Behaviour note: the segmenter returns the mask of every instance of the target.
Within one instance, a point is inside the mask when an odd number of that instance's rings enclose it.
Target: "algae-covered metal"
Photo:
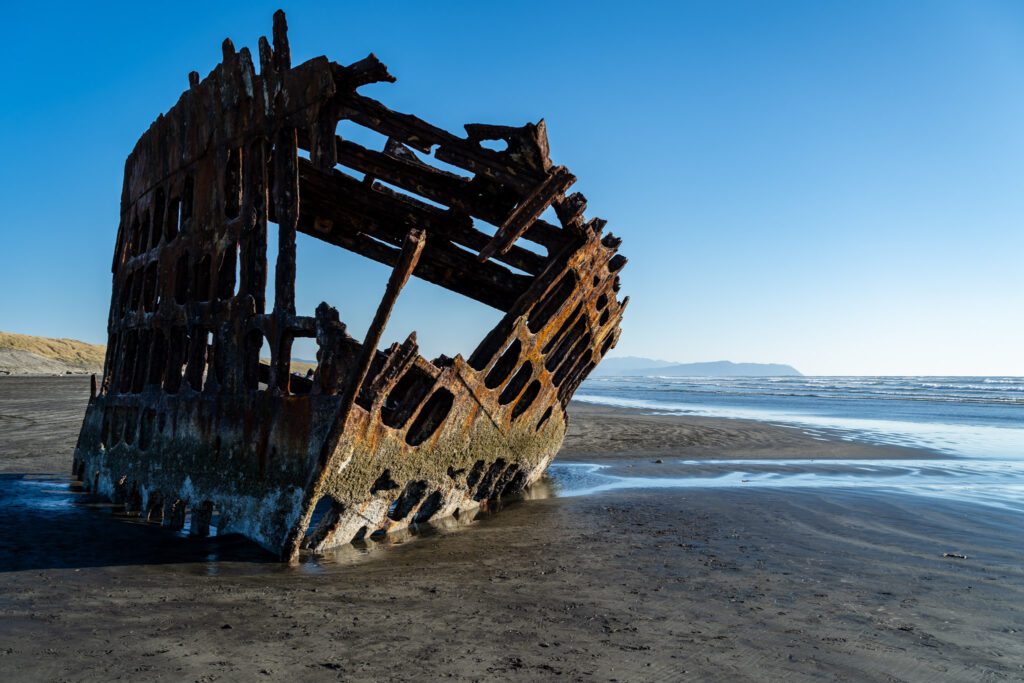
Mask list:
[[[75,453],[74,472],[86,486],[155,521],[203,535],[214,521],[222,532],[239,532],[288,560],[305,548],[318,552],[360,538],[471,509],[528,486],[542,474],[562,443],[566,427],[565,406],[582,380],[617,341],[626,300],[616,300],[624,257],[616,254],[620,240],[602,232],[604,220],[584,218],[585,198],[567,191],[576,178],[564,167],[551,164],[544,122],[517,127],[469,124],[462,138],[358,93],[363,84],[395,80],[373,55],[345,67],[320,56],[292,68],[283,12],[274,15],[273,44],[260,38],[258,71],[248,50],[223,44],[223,61],[202,81],[194,71],[180,100],[142,136],[126,163],[114,264],[105,372],[89,403]],[[295,238],[299,231],[395,268],[364,343],[349,337],[336,309],[323,302],[311,316],[295,311]],[[416,276],[505,312],[503,318],[469,357],[420,357],[415,336],[380,352],[376,347],[395,300],[409,276]],[[307,376],[291,372],[291,346],[295,337],[314,337],[318,346],[316,370]],[[336,134],[341,120],[371,129],[387,138],[381,149],[370,149]],[[267,269],[267,221],[276,223],[278,243],[274,273]],[[274,278],[273,308],[267,311],[265,287]],[[552,207],[558,224],[540,217]],[[270,363],[260,362],[266,344]]]

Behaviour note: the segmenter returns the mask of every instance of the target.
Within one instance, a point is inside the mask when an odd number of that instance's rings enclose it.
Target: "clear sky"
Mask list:
[[[218,63],[223,37],[254,50],[278,5],[287,11],[294,62],[322,54],[346,64],[375,51],[399,82],[372,86],[365,93],[457,132],[465,122],[520,124],[546,118],[554,161],[571,167],[594,215],[607,218],[630,262],[623,274],[623,293],[632,296],[617,354],[685,361],[724,360],[789,363],[808,374],[1024,374],[1024,3],[1018,2],[535,2],[127,3],[94,10],[89,4],[19,3],[5,8],[0,171],[0,329],[103,343],[124,159],[153,119],[176,101],[193,69],[205,75]],[[304,237],[298,247],[298,307],[309,314],[321,299],[338,307],[356,337],[363,334],[386,280],[388,269]],[[407,289],[387,331],[387,344],[416,328],[425,354],[468,352],[498,317],[497,313],[422,282]],[[297,347],[296,356],[312,357],[313,347]]]

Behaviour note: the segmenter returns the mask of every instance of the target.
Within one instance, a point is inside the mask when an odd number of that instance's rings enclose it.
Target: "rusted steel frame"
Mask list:
[[[602,326],[598,326],[598,331],[602,333],[600,336],[595,335],[595,339],[594,348],[601,349],[610,339],[617,336],[621,330],[620,327],[624,314],[630,301],[629,297],[625,297],[621,303],[617,303],[614,313],[609,316],[609,320]],[[612,344],[616,343],[618,339],[612,339]],[[605,350],[601,352],[602,357],[607,351]]]
[[[549,155],[549,147],[545,122],[542,118],[537,124],[528,123],[517,127],[504,125],[473,123],[463,125],[469,140],[478,145],[484,140],[505,140],[508,148],[502,152],[503,157],[538,173],[546,174],[552,165]]]
[[[359,182],[336,171],[329,172],[330,179],[307,163],[301,165],[303,208],[298,229],[322,240],[334,243],[385,263],[394,264],[398,252],[370,238],[380,239],[393,246],[401,242],[400,229],[411,227],[412,218],[400,208],[381,215],[381,211],[372,211],[386,202],[382,197],[367,197],[367,191]],[[441,238],[428,244],[415,275],[505,311],[526,289],[530,278],[516,274],[495,263],[477,264],[474,254],[454,246]]]
[[[354,378],[342,404],[343,410],[348,410],[358,395],[368,372],[384,329],[399,294],[413,272],[426,244],[426,234],[421,230],[410,230],[403,245],[399,260],[392,272],[384,294],[362,344],[362,353],[357,364]]]
[[[580,233],[583,227],[584,213],[587,206],[587,201],[584,195],[579,192],[574,192],[561,199],[554,202],[555,211],[558,218],[562,225],[574,232]]]
[[[275,317],[273,312],[265,314],[256,314],[252,316],[252,325],[262,330],[265,335],[269,335],[271,331],[270,327],[274,324],[280,324],[283,330],[296,337],[316,337],[316,321],[315,317],[291,314],[282,315],[279,323],[275,323]]]
[[[508,310],[527,288],[528,282],[526,277],[492,269],[476,272],[467,270],[466,261],[474,259],[472,255],[432,244],[418,265],[415,275],[424,280],[436,284],[502,311]],[[311,218],[300,220],[299,231],[393,267],[397,261],[400,250],[360,232],[358,224],[347,224],[343,221],[334,222],[329,228]]]
[[[416,333],[412,332],[402,344],[395,343],[388,351],[383,364],[371,381],[365,382],[357,399],[360,403],[371,408],[375,406],[379,407],[388,394],[410,367],[416,364],[418,347],[416,340]]]
[[[469,365],[476,369],[489,366],[495,359],[489,350],[510,337],[518,324],[518,318],[527,315],[532,307],[545,299],[570,267],[574,256],[580,248],[574,244],[569,244],[551,258],[543,272],[538,275],[513,305],[506,310],[506,314],[478,345],[470,355],[468,361]],[[489,264],[477,264],[481,267]]]
[[[312,391],[314,384],[311,379],[292,372],[290,378],[290,387],[293,392],[297,394],[306,394]],[[258,365],[258,375],[259,381],[270,385],[271,365],[260,362]]]
[[[588,266],[602,270],[614,252],[608,249],[594,236],[587,245],[561,259],[542,275],[517,307],[507,313],[505,318],[477,349],[470,360],[482,375],[489,373],[510,339],[519,339],[525,348],[533,348],[535,353],[519,358],[519,364],[530,360],[534,365],[533,379],[541,379],[544,386],[555,385],[558,399],[564,405],[580,383],[614,342],[604,347],[608,334],[601,331],[610,328],[617,329],[625,306],[616,306],[613,296],[605,306],[615,312],[603,326],[599,321],[602,312],[592,305],[600,293],[610,289],[614,273],[610,272],[593,285],[588,281],[579,282],[574,293],[564,300],[537,335],[527,332],[525,318],[552,295],[562,280],[571,270]],[[526,383],[520,385],[519,396],[523,393]],[[502,340],[497,345],[492,339]]]
[[[467,393],[474,401],[478,407],[495,427],[501,428],[501,422],[496,418],[487,401],[481,397],[479,392],[482,388],[478,382],[474,381],[476,378],[469,373],[473,370],[460,363],[455,369],[454,375],[458,380]]]
[[[299,183],[297,134],[295,128],[283,127],[274,136],[272,203],[278,226],[278,255],[276,261],[275,282],[274,323],[269,331],[272,351],[272,362],[270,384],[272,388],[285,394],[289,392],[292,337],[284,326],[286,316],[295,316],[295,248],[296,231],[299,217],[299,204],[300,190]],[[274,106],[283,108],[283,97],[278,95]]]
[[[356,216],[377,225],[375,237],[388,235],[390,240],[400,242],[405,230],[412,226],[420,226],[432,234],[471,248],[478,248],[489,242],[489,237],[473,227],[473,219],[459,208],[441,209],[379,184],[361,182],[337,170],[323,171],[302,159],[300,170],[304,202],[309,202],[311,192],[320,202],[304,210],[315,213],[323,204],[334,205],[332,212],[342,212]],[[547,262],[545,258],[521,248],[516,248],[515,252],[503,257],[505,263],[533,275],[541,271]],[[322,218],[333,219],[335,215],[319,213]]]
[[[565,376],[558,389],[558,398],[565,407],[579,386],[601,359],[607,351],[617,343],[622,318],[629,302],[629,297],[625,297],[621,303],[612,302],[608,305],[616,307],[614,313],[610,315],[608,320],[603,326],[591,320],[592,327],[591,342],[586,346],[587,352],[581,349],[573,360],[571,351],[564,362],[570,362],[574,364]]]
[[[467,249],[478,250],[487,245],[490,239],[486,234],[475,228],[472,218],[457,207],[448,210],[453,220],[440,222],[434,229],[439,236]],[[517,246],[494,259],[531,275],[535,275],[542,271],[546,263],[546,258]],[[373,191],[389,197],[397,204],[406,210],[412,210],[420,212],[437,213],[439,209],[396,191],[375,181],[371,186]]]
[[[199,530],[217,505],[226,528],[243,533],[279,555],[304,531],[316,502],[330,495],[337,524],[314,543],[345,542],[358,535],[360,524],[379,533],[473,506],[536,480],[555,453],[565,431],[564,402],[616,340],[627,299],[615,301],[624,258],[615,254],[618,238],[600,234],[605,221],[584,218],[585,198],[544,187],[552,171],[543,121],[519,127],[467,124],[463,139],[353,93],[360,84],[393,79],[374,56],[344,68],[319,57],[292,69],[283,14],[275,15],[275,48],[261,38],[259,75],[247,51],[224,41],[223,60],[206,79],[190,76],[190,90],[142,136],[128,160],[113,268],[107,371],[102,388],[90,402],[76,454],[75,476],[156,519],[183,522],[190,504]],[[297,316],[286,290],[273,311],[264,310],[266,225],[269,216],[289,224],[277,279],[293,287],[289,247],[297,229],[395,266],[408,228],[426,228],[431,238],[410,272],[507,312],[468,363],[458,356],[429,362],[417,354],[414,336],[382,353],[369,337],[362,345],[347,335],[336,310],[322,303],[314,318]],[[319,368],[312,381],[287,372],[290,356],[282,346],[297,336],[317,337]],[[389,137],[382,153],[363,149],[335,136],[338,119],[367,122]],[[492,240],[471,221],[485,221],[516,233],[507,254],[491,254],[511,267],[476,262],[476,253]],[[344,435],[325,456],[323,439],[348,395]],[[339,163],[367,174],[364,182],[328,182]],[[264,338],[271,341],[275,380],[258,359]],[[430,159],[453,163],[472,174],[470,179],[429,166]],[[548,256],[534,255],[513,242],[521,237],[547,247]],[[381,490],[379,468],[392,468],[395,489]],[[548,205],[554,206],[561,228],[536,217]],[[508,141],[501,153],[481,146],[488,138]],[[296,159],[299,146],[310,150],[310,162]],[[323,454],[329,469],[314,462]]]
[[[299,175],[297,166],[298,154],[298,141],[294,128],[284,128],[274,135],[273,166],[273,185],[272,189],[274,217],[278,220],[278,260],[274,276],[274,295],[273,304],[274,314],[279,317],[295,314],[295,232],[299,217]],[[275,354],[276,358],[272,369],[274,373],[284,373],[286,378],[272,377],[274,385],[287,393],[288,360],[291,356],[291,345],[286,338],[273,340]]]
[[[317,365],[314,376],[313,393],[334,395],[341,384],[346,370],[341,356],[342,346],[348,337],[346,327],[341,321],[337,309],[324,302],[320,303],[315,310],[317,353]]]
[[[391,138],[399,140],[424,153],[430,153],[431,148],[444,142],[457,141],[457,137],[448,132],[412,115],[394,111],[374,99],[352,92],[345,92],[337,95],[339,116],[344,119],[348,119]]]
[[[389,151],[381,152],[367,149],[357,144],[337,137],[337,163],[365,174],[371,179],[382,181],[495,224],[502,221],[516,201],[506,192],[502,198],[485,190],[478,179],[468,179],[433,167],[421,161],[405,158]],[[445,222],[432,228],[432,232],[440,230],[451,240],[478,251],[492,239],[483,232],[473,228],[471,220]],[[513,246],[504,254],[498,256],[498,260],[534,275],[543,268],[546,258],[521,247]],[[422,212],[437,213],[437,208],[374,182],[373,189],[408,202]],[[540,230],[531,236],[544,240],[537,243],[550,248],[553,241],[551,235]],[[390,148],[407,149],[395,142]],[[554,240],[558,246],[565,240]],[[300,147],[303,140],[300,134]]]
[[[119,271],[127,274],[130,271],[135,271],[143,269],[152,263],[159,261],[161,254],[153,250],[146,251],[126,259],[122,265]]]
[[[363,59],[346,66],[331,63],[335,81],[340,91],[353,91],[364,85],[381,82],[393,83],[397,80],[388,72],[387,67],[372,53]]]
[[[371,150],[337,135],[336,142],[339,163],[370,176],[387,182],[438,202],[448,204],[454,201],[462,203],[463,198],[469,199],[469,191],[470,179],[428,165],[418,160],[414,160],[396,155],[394,151],[401,143],[391,140],[390,148],[392,152]],[[411,156],[413,151],[406,151]],[[403,144],[401,149],[406,149]]]
[[[514,303],[519,296],[520,289],[495,289],[493,282],[483,280],[476,273],[461,273],[442,263],[428,262],[427,258],[422,258],[416,268],[416,277],[498,309],[505,310]],[[336,221],[329,228],[307,216],[300,221],[299,230],[318,239],[387,265],[393,266],[398,260],[399,249],[374,239],[359,231],[359,225]]]
[[[481,146],[477,141],[461,138],[411,115],[393,111],[381,103],[363,95],[347,93],[339,97],[339,112],[341,116],[372,129],[384,135],[399,140],[424,153],[430,153],[433,146],[439,146],[433,155],[439,160],[454,164],[474,173],[481,173],[517,189],[522,192],[528,192],[544,178],[544,170],[531,169],[490,149]]]
[[[252,296],[255,311],[264,312],[268,269],[266,253],[267,247],[267,190],[269,183],[266,154],[268,145],[263,138],[256,138],[243,148],[243,174],[247,181],[243,183],[239,245],[239,256],[241,260],[239,294]]]
[[[479,173],[470,179],[434,167],[420,160],[403,143],[390,138],[383,152],[370,150],[338,136],[338,162],[366,174],[443,204],[456,205],[470,213],[496,226],[504,221],[521,196],[487,175]],[[563,246],[567,239],[562,229],[543,222],[527,232],[526,238],[544,246],[552,252]]]
[[[426,243],[425,232],[413,228],[407,235],[398,261],[389,278],[384,295],[378,307],[362,344],[362,350],[350,383],[342,397],[337,413],[323,442],[314,479],[307,489],[306,496],[314,495],[321,485],[326,473],[326,465],[340,442],[350,413],[361,390],[372,361],[377,352],[377,347],[398,296],[414,270]],[[313,508],[308,504],[306,513],[293,530],[283,549],[282,558],[292,562],[297,561],[303,535],[309,523]]]
[[[422,195],[441,203],[458,203],[469,212],[493,224],[502,222],[516,201],[514,196],[507,200],[487,196],[495,194],[494,187],[498,186],[507,190],[506,179],[467,166],[466,170],[478,173],[472,180],[467,181],[470,191],[453,192],[450,196],[428,194],[432,187],[441,185],[452,178],[462,179],[461,177],[430,166],[420,161],[400,157],[394,152],[398,146],[407,145],[429,154],[430,144],[424,148],[415,141],[419,139],[414,131],[403,137],[400,133],[400,123],[383,130],[373,129],[384,134],[393,133],[388,149],[383,153],[368,150],[338,137],[338,162],[365,173]],[[545,247],[552,253],[563,247],[573,236],[564,230],[538,218],[529,227],[522,237]],[[398,173],[408,171],[411,165],[416,165],[423,175],[408,180],[424,183],[418,188],[413,187]],[[383,159],[403,161],[404,166],[390,170],[391,175],[385,175],[388,167]],[[528,185],[524,180],[511,183],[523,193],[529,192],[536,185]],[[300,145],[307,149],[312,144],[300,128]],[[430,125],[412,117],[420,125],[433,129]],[[482,148],[487,154],[496,155],[493,151]],[[408,116],[395,113],[396,117]],[[538,175],[538,182],[544,177]],[[356,148],[365,150],[360,153]]]
[[[169,310],[147,313],[129,312],[117,329],[127,331],[141,329],[150,329],[155,326],[167,327],[187,324],[192,322],[202,327],[210,327],[222,321],[222,311],[214,311],[214,305],[191,304],[187,305],[169,305]],[[281,329],[296,337],[315,337],[316,331],[315,318],[301,315],[286,314],[281,317]],[[266,335],[270,333],[271,325],[275,324],[273,314],[252,314],[252,324],[246,329],[258,329]]]
[[[479,260],[484,261],[496,254],[505,254],[543,212],[575,182],[575,177],[564,166],[556,168],[516,207],[491,240],[479,253]]]

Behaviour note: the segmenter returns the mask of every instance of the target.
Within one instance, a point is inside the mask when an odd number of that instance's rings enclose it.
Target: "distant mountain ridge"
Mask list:
[[[735,363],[731,361],[722,361],[691,363],[674,363],[667,361],[636,357],[605,358],[593,372],[591,376],[661,376],[728,377],[751,376],[761,377],[776,376],[804,376],[799,371],[787,364],[765,363]]]

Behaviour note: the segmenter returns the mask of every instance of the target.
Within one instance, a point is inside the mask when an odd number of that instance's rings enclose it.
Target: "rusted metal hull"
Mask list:
[[[190,74],[190,90],[142,136],[127,162],[115,259],[104,378],[90,400],[75,453],[74,472],[86,486],[155,521],[203,535],[214,522],[222,532],[239,531],[283,558],[294,558],[302,547],[317,552],[360,538],[471,509],[524,488],[541,476],[560,446],[566,429],[565,407],[577,386],[616,342],[627,300],[618,301],[619,242],[599,219],[585,220],[583,195],[565,193],[575,177],[550,162],[543,122],[518,128],[470,124],[463,139],[356,93],[365,83],[394,80],[373,56],[344,68],[321,57],[291,68],[283,13],[276,14],[273,45],[261,38],[258,74],[249,55],[225,41],[223,62],[204,81]],[[299,231],[395,267],[376,317],[362,344],[348,335],[337,311],[324,302],[311,317],[295,313],[295,235]],[[415,334],[384,351],[375,350],[395,300],[409,276],[419,277],[504,311],[504,317],[469,357],[426,359],[419,355]],[[307,378],[290,373],[292,340],[312,336],[318,344],[316,372]],[[388,136],[383,150],[367,149],[334,134],[340,120],[349,120]],[[273,308],[267,311],[267,221],[279,225]],[[480,142],[501,139],[508,148],[497,153]],[[464,170],[460,175],[431,164],[432,159]],[[558,226],[540,217],[551,206],[558,217]],[[259,361],[264,343],[270,348],[270,364]]]

